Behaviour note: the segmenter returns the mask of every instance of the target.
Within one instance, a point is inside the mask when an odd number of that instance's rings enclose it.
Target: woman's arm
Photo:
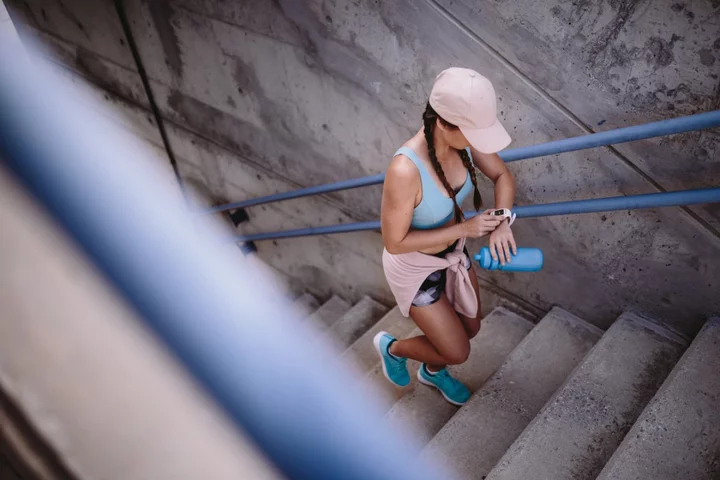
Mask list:
[[[484,154],[474,149],[471,149],[473,161],[480,171],[495,183],[495,208],[505,208],[512,209],[516,191],[516,185],[514,177],[500,157],[496,154]],[[500,226],[490,235],[489,244],[491,255],[495,260],[499,258],[502,265],[511,260],[510,252],[517,254],[517,247],[508,221],[502,221]]]
[[[470,221],[430,230],[410,230],[412,218],[416,197],[421,188],[421,182],[419,173],[413,162],[400,154],[394,158],[387,171],[383,189],[383,194],[381,212],[381,226],[384,245],[388,252],[392,254],[399,254],[417,251],[443,244],[448,244],[460,238],[467,237],[478,237],[486,234],[493,230],[501,222],[487,215],[478,215]]]

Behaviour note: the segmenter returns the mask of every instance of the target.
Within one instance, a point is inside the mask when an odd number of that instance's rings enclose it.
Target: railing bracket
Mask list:
[[[249,217],[245,209],[241,208],[230,212],[229,216],[234,226],[236,227],[242,223],[249,221]]]
[[[237,227],[241,224],[249,221],[250,219],[248,214],[246,210],[242,208],[231,211],[228,212],[228,216],[235,227]],[[256,244],[252,241],[246,242],[241,242],[237,244],[244,256],[257,252]]]

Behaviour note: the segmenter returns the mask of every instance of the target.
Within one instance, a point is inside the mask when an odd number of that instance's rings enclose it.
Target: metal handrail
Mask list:
[[[510,162],[585,149],[622,143],[720,126],[720,110],[708,112],[632,126],[529,146],[507,150],[499,153],[500,158],[506,162]],[[299,189],[216,206],[205,211],[209,213],[216,213],[228,210],[247,208],[253,206],[321,194],[381,184],[385,177],[384,173],[370,176]]]
[[[103,118],[88,118],[77,106],[83,102],[51,80],[52,76],[27,60],[0,42],[0,64],[13,66],[0,69],[0,168],[8,168],[18,182],[47,210],[103,276],[122,305],[131,309],[192,377],[193,384],[203,388],[243,436],[247,435],[284,478],[376,480],[453,478],[427,460],[417,459],[411,438],[379,421],[381,410],[376,399],[364,392],[331,347],[301,322],[288,299],[283,299],[264,274],[250,264],[227,254],[211,227],[199,236],[188,219],[184,203],[155,166],[151,152]],[[47,321],[62,321],[49,315]]]
[[[514,207],[513,211],[517,218],[527,218],[623,210],[688,205],[710,203],[720,203],[720,187],[714,188],[624,196],[561,202],[554,203]],[[272,232],[235,236],[231,238],[232,242],[246,242],[352,232],[380,230],[380,220],[370,221]],[[466,219],[478,214],[473,211],[465,212]]]

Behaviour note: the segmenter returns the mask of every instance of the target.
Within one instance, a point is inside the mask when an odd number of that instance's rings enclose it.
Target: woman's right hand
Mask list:
[[[464,232],[464,236],[468,238],[479,238],[489,234],[490,233],[495,230],[504,219],[505,218],[498,218],[491,215],[492,210],[487,210],[481,214],[479,214],[461,224]]]

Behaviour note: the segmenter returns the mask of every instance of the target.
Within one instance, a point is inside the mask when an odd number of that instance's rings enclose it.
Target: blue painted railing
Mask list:
[[[513,211],[518,218],[525,218],[624,210],[712,203],[720,203],[720,188],[703,189],[613,197],[514,207]],[[232,242],[246,242],[319,235],[376,230],[380,230],[380,220],[337,225],[324,226],[238,236],[231,238]],[[468,219],[478,213],[473,211],[469,211],[464,213]]]
[[[720,126],[720,110],[639,125],[504,151],[499,154],[505,162],[509,162],[603,146]],[[519,218],[574,214],[618,210],[688,205],[719,202],[719,188],[656,193],[644,195],[626,196],[516,207],[513,210]],[[215,212],[252,206],[313,195],[379,184],[384,181],[384,174],[372,176],[285,192],[214,207],[208,212]],[[380,230],[380,221],[372,221],[251,234],[232,237],[233,242],[246,242],[374,230]],[[467,212],[466,216],[471,218],[476,212]]]
[[[510,162],[597,147],[617,144],[720,126],[720,110],[639,125],[549,142],[542,144],[512,149],[500,152],[499,156],[506,162]],[[207,212],[212,213],[248,207],[309,196],[381,184],[384,180],[384,173],[370,176],[320,185],[226,204],[209,208]]]

